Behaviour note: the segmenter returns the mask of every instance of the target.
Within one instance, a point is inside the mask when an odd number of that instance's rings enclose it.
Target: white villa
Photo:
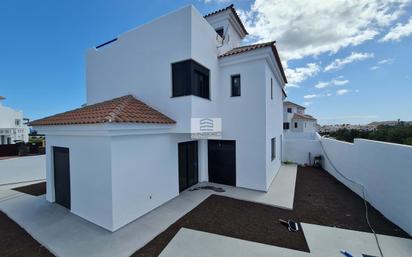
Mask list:
[[[23,117],[23,111],[17,111],[9,107],[3,106],[2,101],[6,98],[0,95],[0,145],[9,144],[14,144],[17,142],[28,142],[29,128],[24,124]]]
[[[316,128],[317,120],[312,116],[304,113],[306,108],[300,105],[293,103],[289,101],[284,101],[283,106],[283,117],[284,121],[283,126],[284,131],[289,132],[316,132]]]
[[[244,46],[240,43],[248,33],[232,5],[204,16],[192,6],[187,6],[127,32],[108,42],[88,50],[86,58],[86,81],[87,105],[81,108],[30,122],[38,132],[46,135],[47,145],[47,201],[60,203],[77,215],[111,231],[118,229],[177,196],[182,191],[199,182],[206,181],[262,191],[267,191],[281,166],[284,87],[287,82],[274,41],[265,43]],[[194,139],[191,133],[193,118],[221,119],[220,139]]]

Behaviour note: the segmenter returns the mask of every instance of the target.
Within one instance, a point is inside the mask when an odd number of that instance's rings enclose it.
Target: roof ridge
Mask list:
[[[269,41],[261,43],[257,43],[246,45],[233,48],[232,50],[234,49],[238,49],[246,47],[260,46],[265,45],[270,46],[271,44],[275,44],[276,42],[276,40],[271,40],[273,41]]]
[[[104,118],[103,121],[112,122],[116,121],[116,119],[120,117],[117,116],[119,116],[127,105],[132,101],[133,97],[132,95],[126,95],[119,98],[125,98],[115,106],[114,106],[113,110],[108,113]]]

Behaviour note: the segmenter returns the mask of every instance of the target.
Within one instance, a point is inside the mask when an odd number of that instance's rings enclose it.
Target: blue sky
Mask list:
[[[412,3],[408,0],[365,0],[353,7],[345,1],[331,1],[327,5],[313,0],[254,0],[233,2],[251,35],[246,42],[276,40],[290,83],[287,90],[289,100],[307,105],[307,112],[317,117],[321,124],[350,123],[361,124],[376,120],[412,120],[412,41]],[[192,1],[133,1],[129,0],[95,1],[65,1],[45,0],[41,1],[1,0],[0,5],[0,95],[6,96],[5,105],[24,111],[26,117],[34,119],[76,108],[85,102],[85,50],[107,41],[128,30],[188,4],[192,4],[205,14],[233,3],[224,0]]]

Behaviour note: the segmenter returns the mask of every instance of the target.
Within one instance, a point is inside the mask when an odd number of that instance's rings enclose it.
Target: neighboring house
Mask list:
[[[258,190],[267,191],[281,164],[282,112],[286,78],[274,42],[245,46],[240,45],[247,32],[232,5],[203,17],[193,6],[185,7],[123,34],[107,43],[88,50],[86,60],[87,104],[81,108],[35,121],[31,123],[39,133],[47,135],[47,200],[61,204],[80,216],[111,231],[116,230],[171,199],[187,188],[201,181],[207,181]],[[191,132],[191,118],[205,118],[208,126],[211,118],[221,118],[221,140],[193,139]]]
[[[284,121],[283,126],[284,131],[299,132],[316,132],[317,120],[313,116],[305,114],[305,110],[306,108],[300,105],[287,101],[283,102],[283,117]]]
[[[28,142],[29,127],[24,124],[23,115],[23,111],[17,111],[9,107],[3,106],[2,101],[6,98],[0,95],[0,145],[9,144],[14,144],[17,142]]]

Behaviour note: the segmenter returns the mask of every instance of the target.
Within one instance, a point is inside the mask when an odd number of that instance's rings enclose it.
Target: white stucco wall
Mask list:
[[[256,60],[254,61],[244,62],[227,66],[221,66],[220,75],[221,116],[222,118],[222,139],[229,140],[236,140],[236,186],[260,190],[266,190],[266,131],[265,122],[266,116],[265,89],[266,85],[265,60]],[[241,97],[231,97],[231,75],[241,74]]]
[[[55,202],[54,187],[53,152],[52,146],[65,147],[69,148],[70,168],[71,202],[71,212],[77,215],[101,226],[109,230],[113,229],[112,206],[112,198],[110,137],[102,136],[56,136],[48,135],[46,138],[47,144],[46,155],[47,201]]]
[[[154,135],[116,136],[111,138],[111,156],[113,200],[113,231],[123,226],[178,195],[179,194],[178,165],[178,142],[191,141],[189,134],[156,134]]]
[[[171,67],[172,63],[191,58],[191,31],[192,7],[186,7],[162,17],[118,36],[118,40],[105,48],[88,50],[86,60],[87,103],[90,104],[107,100],[127,94],[132,94],[147,104],[174,119],[179,121],[176,126],[177,130],[188,130],[190,123],[189,119],[191,111],[191,97],[180,97],[172,98]]]
[[[265,143],[266,173],[266,190],[268,190],[281,165],[281,161],[282,156],[281,147],[283,139],[283,96],[281,82],[277,78],[268,65],[266,63],[265,68],[265,89],[266,116],[266,136]],[[276,156],[274,160],[272,160],[271,155],[271,139],[276,137]],[[271,94],[271,79],[273,84],[273,100]]]
[[[412,193],[412,175],[411,171],[412,163],[412,147],[410,146],[360,139],[355,139],[353,144],[332,139],[319,137],[317,140],[297,139],[293,139],[285,140],[284,151],[286,159],[301,164],[307,163],[309,151],[313,154],[321,154],[324,158],[324,169],[359,195],[362,196],[362,187],[345,179],[336,171],[334,167],[346,177],[357,182],[364,186],[367,200],[386,217],[410,234],[412,234],[412,199],[409,197]],[[332,163],[332,165],[325,156],[325,151]]]

